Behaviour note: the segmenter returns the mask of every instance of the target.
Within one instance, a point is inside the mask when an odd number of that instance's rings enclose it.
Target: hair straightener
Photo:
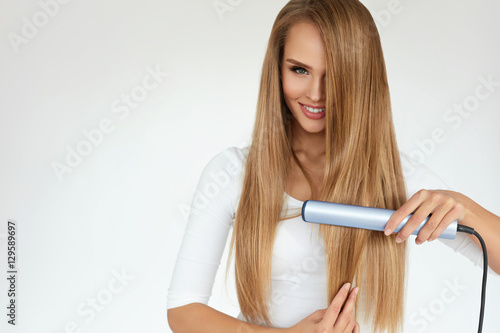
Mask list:
[[[313,200],[306,200],[302,206],[302,217],[303,221],[308,222],[326,224],[347,227],[366,229],[380,231],[384,231],[386,225],[395,210],[343,204]],[[475,235],[480,242],[482,247],[484,260],[483,269],[483,275],[480,312],[478,333],[482,332],[487,274],[488,267],[486,246],[481,236],[472,228],[458,224],[456,219],[437,238],[455,239],[457,232],[463,232]],[[409,214],[398,226],[393,232],[397,233],[401,230],[413,214]],[[416,235],[429,219],[430,215],[418,226],[412,234]]]

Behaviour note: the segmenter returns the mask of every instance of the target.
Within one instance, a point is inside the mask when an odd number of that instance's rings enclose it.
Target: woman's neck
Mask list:
[[[326,149],[325,142],[325,130],[317,133],[311,133],[307,132],[298,124],[296,120],[293,120],[292,125],[292,148],[296,155],[302,157],[298,159],[304,159],[308,161],[319,161],[324,159]]]

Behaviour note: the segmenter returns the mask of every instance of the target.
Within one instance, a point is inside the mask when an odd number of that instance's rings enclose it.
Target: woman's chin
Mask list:
[[[297,124],[306,132],[312,134],[317,134],[325,131],[325,125],[324,121],[320,121],[316,120],[312,121],[308,119],[302,123]]]

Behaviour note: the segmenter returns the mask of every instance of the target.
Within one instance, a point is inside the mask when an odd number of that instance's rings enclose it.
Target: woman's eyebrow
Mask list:
[[[294,64],[305,68],[306,69],[313,70],[313,68],[296,60],[290,58],[285,60],[287,61]]]

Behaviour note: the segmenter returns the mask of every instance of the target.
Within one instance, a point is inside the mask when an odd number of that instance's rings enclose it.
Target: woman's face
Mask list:
[[[284,55],[282,61],[281,75],[284,97],[287,105],[295,119],[306,132],[313,133],[317,133],[325,130],[325,84],[326,64],[324,48],[320,33],[317,27],[311,23],[298,23],[291,27],[284,46]]]

